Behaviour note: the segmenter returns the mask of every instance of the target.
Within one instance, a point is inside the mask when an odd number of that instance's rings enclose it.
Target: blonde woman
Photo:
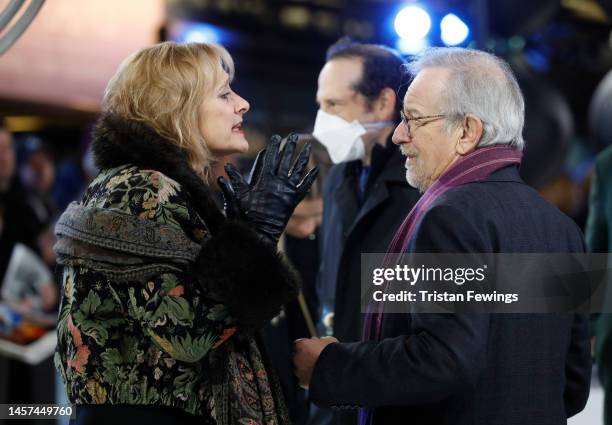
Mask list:
[[[241,127],[250,104],[231,89],[234,62],[221,46],[197,43],[181,44],[167,42],[143,49],[125,60],[105,91],[102,116],[93,134],[93,154],[101,171],[88,188],[80,202],[69,205],[56,226],[58,263],[63,266],[63,293],[59,320],[56,365],[65,381],[69,400],[77,406],[75,424],[103,424],[133,420],[148,424],[190,423],[243,424],[283,424],[288,422],[279,387],[269,368],[257,332],[297,291],[297,277],[276,252],[276,242],[295,206],[305,196],[317,172],[305,172],[310,148],[306,147],[291,164],[296,141],[291,136],[281,151],[281,139],[276,136],[258,157],[249,183],[230,168],[231,183],[221,181],[228,210],[226,215],[216,206],[208,184],[211,164],[228,154],[244,152],[249,148]]]

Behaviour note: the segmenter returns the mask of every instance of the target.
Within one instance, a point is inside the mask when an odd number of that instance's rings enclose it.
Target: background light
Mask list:
[[[466,40],[470,32],[468,27],[460,18],[453,14],[447,14],[442,20],[440,24],[441,32],[441,38],[444,44],[448,46],[454,46],[460,44]]]
[[[414,55],[421,52],[427,48],[429,44],[425,38],[411,39],[403,39],[401,38],[397,40],[396,45],[397,50],[404,54]]]
[[[431,27],[431,19],[428,13],[420,7],[416,6],[408,6],[399,11],[394,21],[394,28],[399,37],[403,39],[414,40],[424,38],[428,33]]]
[[[185,26],[181,32],[180,36],[178,41],[183,42],[221,43],[220,36],[220,32],[213,26],[205,24],[199,24],[193,23]]]

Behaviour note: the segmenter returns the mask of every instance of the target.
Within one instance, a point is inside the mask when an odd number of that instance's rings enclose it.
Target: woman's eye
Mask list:
[[[230,94],[232,93],[229,92],[228,92],[221,94],[220,97],[225,100],[229,99]]]

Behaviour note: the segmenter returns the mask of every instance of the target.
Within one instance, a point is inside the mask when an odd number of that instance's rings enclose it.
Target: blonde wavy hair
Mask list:
[[[126,119],[142,122],[185,151],[190,165],[204,179],[209,178],[213,158],[207,146],[200,129],[200,111],[204,100],[227,75],[231,81],[234,74],[234,63],[226,49],[217,44],[163,42],[140,50],[125,59],[106,87],[102,105],[104,111],[116,114]]]

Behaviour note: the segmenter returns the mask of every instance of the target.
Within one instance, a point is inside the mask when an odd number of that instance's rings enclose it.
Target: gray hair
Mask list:
[[[442,112],[446,117],[446,126],[449,133],[468,113],[479,117],[483,123],[483,134],[479,144],[480,147],[498,144],[509,145],[518,150],[523,150],[525,144],[522,134],[524,123],[524,99],[516,79],[509,65],[503,60],[486,52],[462,48],[432,48],[427,50],[406,66],[413,77],[425,68],[440,67],[450,70],[450,75],[442,95]]]

